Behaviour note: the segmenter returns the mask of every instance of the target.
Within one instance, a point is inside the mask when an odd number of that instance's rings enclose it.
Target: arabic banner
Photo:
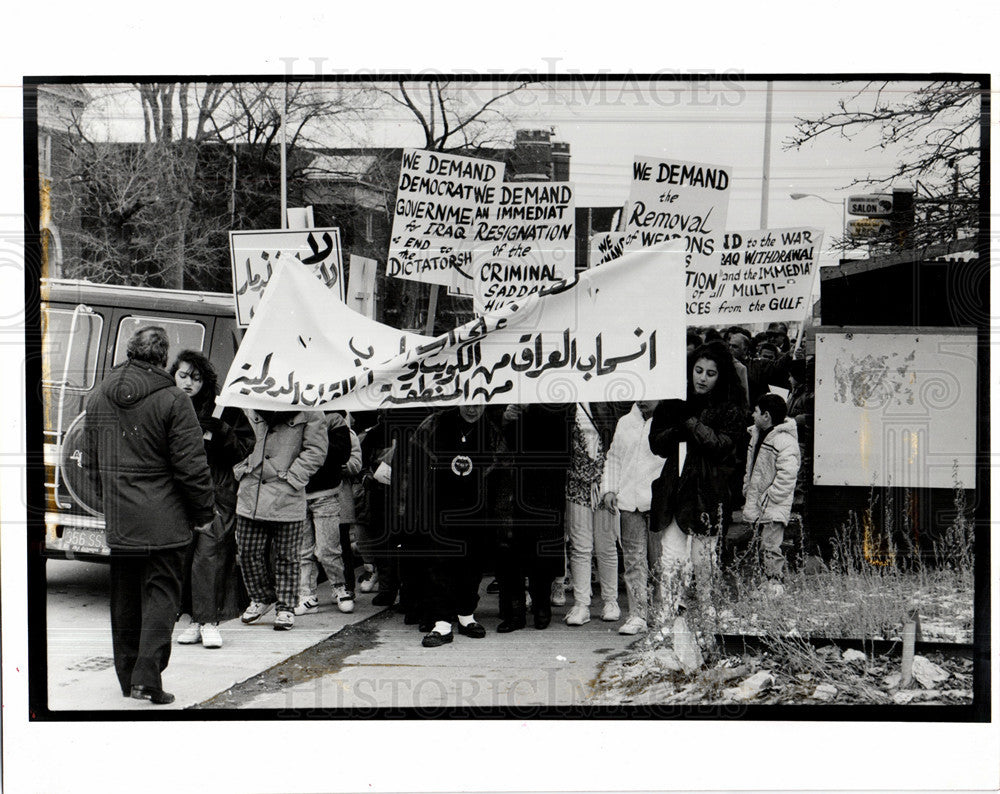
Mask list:
[[[703,270],[709,267],[718,268],[723,233],[725,229],[732,169],[728,167],[648,157],[636,156],[633,166],[633,178],[626,218],[624,249],[630,251],[648,247],[670,239],[683,239],[687,255],[685,264]]]
[[[238,326],[247,327],[254,316],[264,291],[280,264],[291,261],[304,265],[304,271],[319,279],[339,300],[344,301],[343,267],[339,228],[316,228],[296,230],[233,231],[229,232],[232,271]]]
[[[402,158],[386,271],[389,276],[452,287],[459,280],[471,282],[472,239],[476,222],[489,221],[488,206],[496,200],[503,177],[504,163],[418,149],[405,149]]]
[[[699,269],[690,265],[686,275],[687,313],[693,324],[711,324],[738,325],[744,322],[800,321],[809,309],[809,301],[817,271],[823,232],[814,228],[791,228],[785,229],[728,232],[723,237],[720,268]]]
[[[277,272],[226,377],[219,404],[246,408],[308,410],[365,410],[383,407],[630,400],[684,397],[685,389],[684,253],[680,244],[673,242],[654,249],[628,254],[616,261],[584,273],[574,285],[532,295],[435,338],[406,334],[358,315],[324,291],[315,289],[301,269],[283,268]]]
[[[476,313],[483,314],[494,311],[516,299],[572,282],[575,274],[575,206],[572,184],[563,182],[521,182],[502,184],[493,203],[489,207],[489,219],[477,223],[475,229],[472,289]]]

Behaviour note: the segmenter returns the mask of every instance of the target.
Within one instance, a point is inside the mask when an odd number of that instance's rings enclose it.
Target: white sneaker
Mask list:
[[[378,573],[372,573],[371,575],[359,583],[359,590],[363,593],[370,593],[376,591],[378,586]]]
[[[201,635],[202,643],[205,648],[221,648],[223,643],[217,624],[203,624],[201,628]]]
[[[627,619],[619,629],[618,633],[622,635],[634,635],[648,631],[647,620],[636,616],[632,616]]]
[[[318,612],[318,600],[314,597],[307,597],[301,601],[293,610],[294,614],[297,615],[314,614]]]
[[[292,612],[286,611],[278,611],[272,628],[277,631],[284,630],[289,630],[293,628],[294,624],[294,616]]]
[[[604,603],[601,618],[602,620],[611,622],[619,620],[621,617],[621,612],[617,603],[609,601]]]
[[[271,602],[267,603],[263,602],[252,601],[240,618],[244,624],[249,624],[257,621],[274,607],[275,602]]]
[[[180,634],[177,640],[178,644],[196,644],[202,641],[202,628],[201,624],[192,621],[182,634]]]
[[[591,618],[589,607],[581,605],[574,605],[567,614],[564,620],[567,625],[578,626],[589,622]]]
[[[333,596],[334,600],[337,604],[338,609],[343,613],[353,613],[355,606],[354,601],[351,595],[344,586],[340,586],[333,589]]]
[[[567,601],[562,582],[554,582],[551,588],[550,601],[553,606],[564,606],[567,602]]]

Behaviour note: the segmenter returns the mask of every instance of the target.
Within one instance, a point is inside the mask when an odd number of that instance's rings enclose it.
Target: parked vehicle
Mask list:
[[[237,326],[233,294],[227,294],[104,285],[83,281],[41,279],[41,301],[45,485],[46,489],[44,553],[49,556],[95,559],[108,557],[101,505],[83,475],[80,440],[85,400],[112,368],[126,359],[126,344],[137,329],[151,324],[163,327],[169,336],[171,357],[182,349],[197,349],[209,358],[223,377],[232,361],[243,334]]]

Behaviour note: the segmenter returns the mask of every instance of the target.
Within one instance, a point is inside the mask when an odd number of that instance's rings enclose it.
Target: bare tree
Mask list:
[[[963,234],[974,235],[979,226],[981,102],[984,89],[978,83],[963,81],[934,81],[910,90],[898,82],[881,81],[867,83],[837,105],[837,109],[814,119],[797,119],[795,134],[784,143],[786,148],[801,147],[818,138],[834,135],[850,139],[865,130],[877,129],[879,140],[869,148],[876,149],[898,148],[899,160],[888,177],[856,179],[850,184],[880,187],[901,183],[918,188],[916,221],[912,243],[917,247],[952,240]],[[848,239],[836,242],[841,247],[853,246]]]

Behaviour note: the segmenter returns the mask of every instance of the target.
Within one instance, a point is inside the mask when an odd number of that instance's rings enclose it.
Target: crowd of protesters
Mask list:
[[[216,409],[217,373],[201,353],[181,350],[167,370],[167,335],[159,328],[142,328],[129,347],[129,359],[111,374],[87,407],[94,471],[103,494],[112,558],[112,618],[116,665],[123,694],[159,703],[173,700],[160,686],[174,624],[183,612],[191,618],[176,642],[218,649],[224,643],[218,624],[239,614],[243,623],[256,623],[274,610],[273,629],[286,630],[321,608],[319,583],[325,576],[333,609],[352,613],[359,592],[381,607],[397,606],[406,624],[418,626],[425,648],[453,642],[455,633],[477,640],[488,632],[476,615],[487,573],[496,577],[484,594],[499,596],[499,634],[550,624],[553,606],[570,604],[563,621],[579,627],[598,615],[627,636],[647,631],[672,592],[682,594],[665,608],[682,609],[687,597],[707,602],[709,575],[735,511],[751,527],[761,549],[759,566],[773,594],[780,594],[785,565],[782,545],[791,514],[805,514],[812,452],[812,361],[793,348],[785,325],[775,322],[759,335],[739,327],[689,329],[686,399],[635,402],[406,409],[356,414]],[[163,475],[157,480],[129,465],[133,458]],[[624,621],[619,600],[619,573],[628,603]]]

